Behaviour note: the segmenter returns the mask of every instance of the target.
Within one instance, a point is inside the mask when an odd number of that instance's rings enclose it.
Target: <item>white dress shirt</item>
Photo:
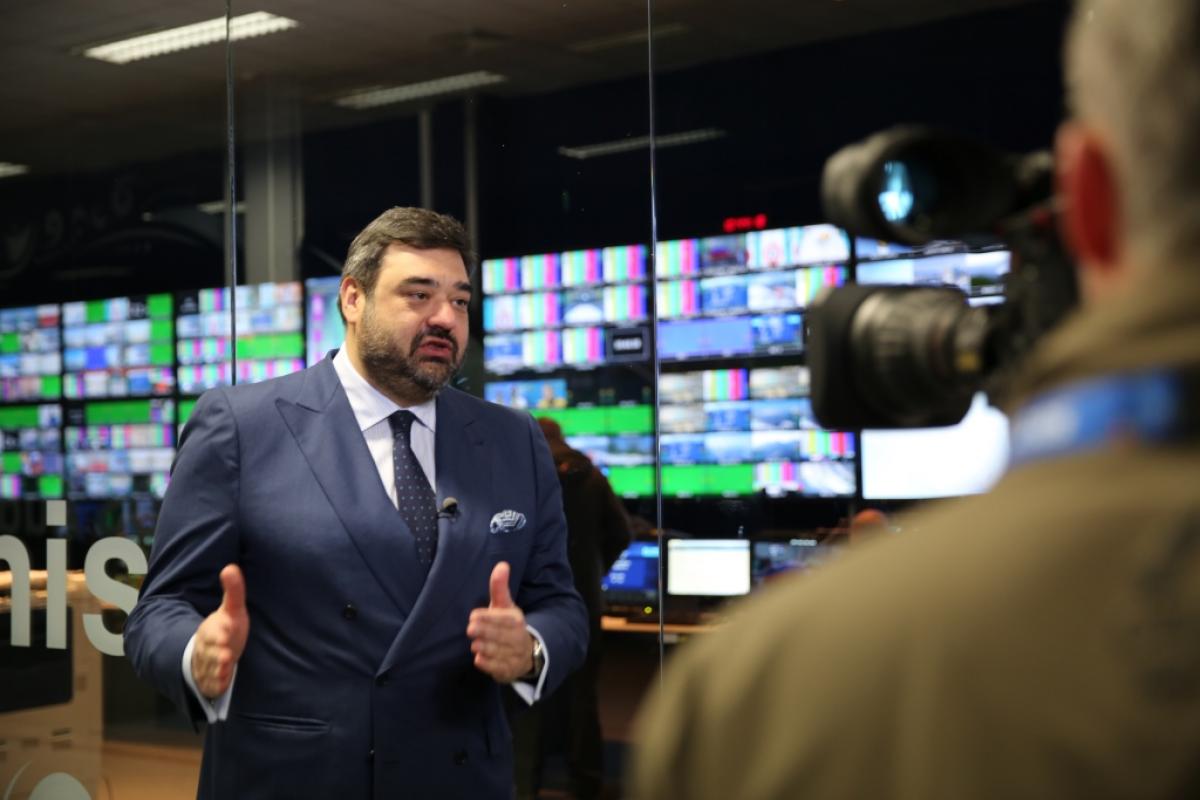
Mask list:
[[[393,460],[393,434],[388,419],[400,406],[377,390],[359,373],[350,360],[344,342],[331,362],[345,392],[356,420],[365,440],[385,490],[393,505],[398,507]],[[410,446],[436,495],[436,463],[435,456],[436,402],[436,398],[408,408],[420,424],[413,424],[410,433]],[[229,688],[221,695],[211,700],[202,695],[195,683],[191,668],[195,639],[194,634],[183,652],[182,669],[185,682],[199,702],[210,724],[226,719],[236,673],[236,664]],[[543,669],[536,686],[525,681],[512,683],[513,690],[530,705],[540,699],[544,682],[549,671],[550,655],[540,634],[530,626],[526,626],[528,631],[541,642],[545,660]]]

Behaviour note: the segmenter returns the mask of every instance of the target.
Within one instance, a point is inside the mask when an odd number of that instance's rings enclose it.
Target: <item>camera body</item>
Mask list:
[[[1015,369],[1037,340],[1078,304],[1075,272],[1057,233],[1053,192],[1053,162],[1048,152],[1016,157],[970,139],[919,126],[903,126],[882,132],[841,150],[826,162],[821,195],[827,218],[853,235],[912,245],[953,238],[975,245],[1001,243],[1013,252],[1013,267],[1004,280],[1005,303],[972,308],[958,287],[870,286],[852,285],[826,291],[810,307],[808,317],[808,354],[814,414],[822,425],[836,429],[927,427],[956,424],[966,413],[976,392],[983,389],[992,403],[1000,402]]]

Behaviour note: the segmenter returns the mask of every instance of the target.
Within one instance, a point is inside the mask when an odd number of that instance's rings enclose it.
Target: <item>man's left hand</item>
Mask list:
[[[492,676],[497,682],[511,683],[533,669],[533,637],[526,628],[524,614],[514,603],[508,586],[510,567],[506,562],[500,562],[494,568],[489,581],[490,602],[488,608],[477,608],[471,612],[467,629],[476,668]]]

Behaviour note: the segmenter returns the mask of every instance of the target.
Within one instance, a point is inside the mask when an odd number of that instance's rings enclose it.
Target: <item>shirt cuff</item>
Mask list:
[[[211,700],[201,693],[195,683],[191,667],[192,656],[195,644],[195,634],[193,634],[184,650],[181,667],[182,672],[185,683],[199,703],[209,724],[214,724],[227,718],[231,696],[237,672],[237,667],[235,664],[229,686],[224,693]]]
[[[543,638],[537,630],[530,626],[526,625],[526,630],[541,643],[544,662],[543,668],[537,679],[536,684],[523,680],[516,681],[511,685],[513,689],[522,700],[531,705],[541,699],[542,692],[550,667],[550,653]]]

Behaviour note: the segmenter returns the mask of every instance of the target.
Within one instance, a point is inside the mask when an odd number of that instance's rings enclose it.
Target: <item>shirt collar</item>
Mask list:
[[[401,407],[376,389],[359,373],[350,360],[344,342],[334,357],[332,363],[336,373],[345,391],[351,407],[361,431],[365,431],[384,420]],[[436,431],[436,397],[418,405],[406,408],[412,412],[419,422],[431,431]]]

